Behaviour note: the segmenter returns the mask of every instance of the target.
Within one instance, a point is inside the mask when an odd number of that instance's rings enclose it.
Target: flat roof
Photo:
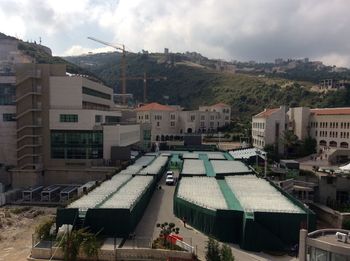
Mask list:
[[[193,203],[200,206],[210,209],[216,210],[217,209],[228,209],[228,206],[218,183],[216,179],[208,177],[187,177],[181,179],[179,185],[178,190],[177,197]]]
[[[259,178],[254,175],[237,175],[235,176],[226,176],[225,179],[228,185],[240,203],[243,208],[245,212],[264,212],[287,213],[305,213],[303,210],[292,202],[266,180]]]
[[[204,166],[204,161],[199,159],[185,159],[184,161],[183,168],[181,174],[184,175],[205,175],[206,173],[205,164]]]
[[[211,163],[215,173],[218,174],[226,174],[245,173],[251,173],[251,171],[245,164],[240,161],[232,161],[226,160],[228,161],[218,160],[211,160]]]

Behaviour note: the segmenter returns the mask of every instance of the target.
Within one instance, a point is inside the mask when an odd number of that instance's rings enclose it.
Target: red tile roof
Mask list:
[[[258,114],[253,117],[256,117],[265,118],[269,116],[273,113],[279,110],[281,108],[275,108],[271,109],[266,109]]]
[[[224,103],[218,103],[211,106],[212,107],[230,107],[230,106]]]
[[[319,115],[350,115],[350,107],[345,107],[347,108],[322,108],[312,109],[310,110],[312,114]]]
[[[175,111],[176,109],[172,107],[165,105],[160,104],[155,102],[153,102],[140,107],[135,110],[138,111]]]

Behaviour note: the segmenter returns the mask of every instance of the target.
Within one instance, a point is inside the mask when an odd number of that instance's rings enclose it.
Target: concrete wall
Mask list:
[[[53,109],[57,108],[62,109],[82,109],[82,77],[71,77],[63,76],[59,77],[51,76],[50,79],[50,108]]]
[[[103,126],[103,151],[104,159],[108,160],[111,159],[111,147],[114,146],[123,146],[123,147],[131,145],[136,143],[140,141],[140,125],[136,124],[138,125],[107,125]]]
[[[290,108],[287,114],[289,118],[289,124],[292,124],[292,128],[294,132],[295,135],[301,140],[302,140],[308,137],[308,130],[310,115],[310,108],[306,107],[296,107],[294,108]]]
[[[98,256],[98,260],[103,261],[126,260],[167,260],[168,258],[186,260],[191,260],[192,254],[187,252],[181,251],[175,251],[156,249],[137,248],[133,249],[119,248],[115,250],[99,250]],[[55,248],[57,247],[49,248],[38,248],[34,247],[31,251],[30,260],[49,260],[52,254],[54,259],[63,260],[63,252],[61,248]],[[81,259],[88,260],[96,260],[96,258],[90,258],[86,256],[82,253],[78,254]]]
[[[71,109],[50,109],[50,130],[92,130],[95,126],[100,125],[105,122],[105,116],[112,116],[121,117],[121,111],[106,111],[81,109],[77,110]],[[78,122],[60,122],[60,114],[74,114],[78,115]],[[102,116],[102,122],[98,123],[95,122],[95,118],[96,114]]]

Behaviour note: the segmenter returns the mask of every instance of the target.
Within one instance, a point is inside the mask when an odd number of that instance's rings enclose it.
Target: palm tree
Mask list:
[[[289,150],[295,146],[296,144],[297,146],[298,138],[293,132],[294,131],[289,130],[285,130],[281,139],[281,143],[283,144],[284,148],[284,154],[288,159]]]

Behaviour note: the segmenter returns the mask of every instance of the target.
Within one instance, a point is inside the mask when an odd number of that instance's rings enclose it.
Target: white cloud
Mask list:
[[[162,51],[165,46],[174,52],[197,51],[210,57],[245,60],[271,61],[277,57],[290,58],[297,57],[324,58],[330,61],[334,61],[342,65],[350,66],[350,44],[350,17],[347,13],[350,8],[350,1],[346,0],[242,0],[179,0],[175,1],[153,0],[16,0],[0,0],[0,31],[29,39],[36,39],[40,36],[47,40],[54,53],[62,54],[83,52],[100,46],[85,39],[88,34],[109,42],[124,43],[130,50],[137,51],[144,49],[152,51]]]
[[[79,45],[73,45],[73,46],[66,50],[63,55],[66,56],[73,56],[85,54],[92,53],[99,53],[112,52],[116,50],[111,47],[107,47],[95,48],[89,48],[83,47]]]

